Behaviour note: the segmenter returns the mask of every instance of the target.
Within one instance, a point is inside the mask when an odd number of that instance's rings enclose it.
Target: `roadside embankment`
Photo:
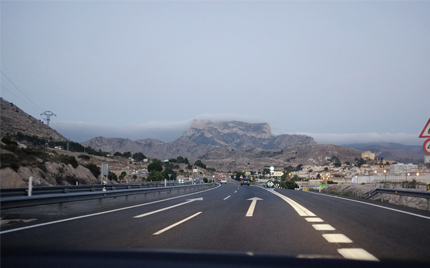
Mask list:
[[[377,188],[400,189],[414,190],[421,191],[426,191],[426,185],[414,182],[404,183],[406,182],[399,182],[397,183],[387,183],[365,184],[360,185],[356,184],[341,184],[331,185],[322,189],[321,192],[324,193],[333,194],[342,196],[358,198],[362,198],[368,194],[368,193]],[[390,194],[376,194],[369,199],[374,200],[391,203],[404,206],[425,210],[427,210],[428,205],[428,201],[424,198],[420,198]]]

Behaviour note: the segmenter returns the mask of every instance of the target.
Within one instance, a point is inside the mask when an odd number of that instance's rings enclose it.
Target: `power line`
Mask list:
[[[39,107],[41,106],[39,106],[28,97],[12,82],[3,72],[3,71],[0,70],[0,71],[13,86],[20,91],[22,95],[23,95],[31,102],[41,110],[43,110],[43,109]]]
[[[35,108],[40,109],[40,108],[31,103],[29,103],[17,96],[12,92],[2,85],[0,86],[7,91],[15,97],[28,105],[29,105]]]

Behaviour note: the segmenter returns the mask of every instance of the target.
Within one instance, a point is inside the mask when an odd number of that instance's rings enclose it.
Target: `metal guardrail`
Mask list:
[[[430,192],[426,191],[417,191],[411,190],[397,189],[377,188],[369,192],[362,198],[367,199],[368,199],[374,196],[379,193],[406,196],[421,198],[430,199]]]
[[[39,194],[42,190],[44,194],[29,196],[24,195],[4,197],[3,192],[0,199],[1,209],[7,209],[51,204],[71,202],[82,201],[96,199],[112,198],[114,197],[125,196],[158,192],[166,192],[183,189],[185,190],[189,188],[202,187],[209,187],[215,185],[213,183],[209,184],[195,184],[170,186],[164,187],[164,185],[149,187],[142,187],[142,185],[120,185],[127,188],[119,189],[119,184],[113,185],[90,185],[90,186],[75,188],[76,186],[64,187],[53,187],[62,189],[62,193],[54,192],[60,189],[53,189],[54,193],[48,193],[48,189],[39,190]],[[73,192],[65,192],[65,188],[70,190],[74,187]]]
[[[155,188],[160,187],[164,187],[164,182],[146,182],[144,183],[108,184],[104,185],[100,184],[90,185],[54,186],[33,186],[31,195],[59,194],[63,193],[84,192],[105,191],[125,189]],[[6,197],[24,196],[28,196],[28,188],[26,187],[24,188],[12,188],[0,189],[0,196],[2,199]],[[191,184],[191,182],[187,183],[179,184],[175,182],[167,182],[166,186],[185,185]]]

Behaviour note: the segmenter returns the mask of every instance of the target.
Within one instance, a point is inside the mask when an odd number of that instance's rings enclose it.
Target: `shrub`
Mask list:
[[[111,180],[113,180],[117,181],[118,179],[117,175],[114,173],[110,171],[109,172],[108,178]]]
[[[90,160],[90,156],[86,155],[79,155],[78,158],[80,158],[84,160]]]
[[[1,154],[1,168],[11,167],[14,171],[18,171],[19,167],[19,166],[17,163],[18,161],[15,155],[11,154]]]
[[[74,156],[62,155],[59,156],[59,161],[62,163],[67,164],[65,165],[70,164],[75,168],[79,166],[79,164]]]
[[[90,163],[84,166],[89,169],[93,175],[97,178],[100,176],[101,172],[101,171],[100,167],[94,164],[94,163]]]

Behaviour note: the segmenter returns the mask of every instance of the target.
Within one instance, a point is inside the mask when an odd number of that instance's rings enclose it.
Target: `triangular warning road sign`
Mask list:
[[[423,130],[420,135],[419,138],[430,138],[430,119],[429,119]]]

